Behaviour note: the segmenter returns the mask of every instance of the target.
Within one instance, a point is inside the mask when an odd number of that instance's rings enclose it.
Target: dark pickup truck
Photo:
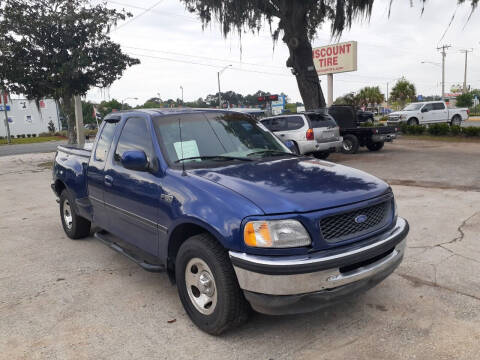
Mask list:
[[[355,154],[361,146],[365,146],[371,151],[378,151],[382,149],[385,142],[392,142],[397,136],[398,128],[390,126],[361,126],[361,122],[359,121],[355,107],[346,105],[334,105],[328,108],[328,113],[335,119],[340,129],[340,134],[343,138],[342,153]]]
[[[93,224],[98,230],[94,237],[149,271],[165,271],[177,286],[180,299],[188,315],[199,328],[211,334],[218,334],[247,320],[250,308],[268,314],[290,314],[315,310],[374,286],[391,274],[402,260],[409,227],[407,221],[398,216],[392,189],[382,180],[355,169],[292,153],[275,135],[249,116],[231,111],[182,109],[126,111],[108,115],[103,122],[93,146],[88,149],[62,146],[58,148],[53,169],[52,188],[59,200],[60,218],[65,232],[72,240],[89,236]]]

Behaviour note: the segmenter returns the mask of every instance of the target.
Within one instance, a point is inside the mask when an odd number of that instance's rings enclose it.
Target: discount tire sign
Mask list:
[[[353,71],[357,70],[357,41],[352,41],[350,42],[341,43],[315,48],[313,50],[313,58],[315,67],[318,75],[322,75]]]

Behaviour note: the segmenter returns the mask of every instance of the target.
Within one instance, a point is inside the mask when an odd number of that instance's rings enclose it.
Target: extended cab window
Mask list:
[[[144,151],[149,162],[152,160],[153,148],[150,132],[147,127],[146,120],[142,118],[129,118],[126,122],[119,139],[115,154],[115,160],[120,161],[124,152],[130,150],[140,150]]]
[[[106,122],[103,128],[96,147],[94,157],[96,161],[104,162],[106,158],[113,138],[115,131],[117,123],[115,122]]]
[[[434,103],[433,106],[433,110],[443,110],[445,109],[445,105],[442,103]]]

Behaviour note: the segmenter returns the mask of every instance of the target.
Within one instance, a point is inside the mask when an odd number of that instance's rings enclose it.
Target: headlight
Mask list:
[[[245,244],[252,247],[271,248],[282,248],[306,246],[311,244],[311,239],[304,227],[298,220],[273,220],[271,221],[251,221],[246,224],[244,230],[244,240]]]

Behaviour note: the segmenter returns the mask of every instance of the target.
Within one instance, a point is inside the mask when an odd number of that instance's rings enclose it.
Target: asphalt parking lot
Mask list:
[[[54,196],[49,187],[51,154],[29,154],[0,157],[0,290],[0,359],[336,359],[478,359],[480,352],[480,191],[480,143],[450,143],[401,139],[377,153],[365,151],[355,155],[334,154],[330,160],[370,172],[390,182],[396,194],[400,215],[408,219],[411,226],[405,260],[395,273],[374,289],[340,305],[314,313],[295,316],[273,317],[255,314],[247,325],[218,338],[201,332],[191,323],[166,275],[146,272],[92,238],[76,241],[68,240],[62,230]]]

